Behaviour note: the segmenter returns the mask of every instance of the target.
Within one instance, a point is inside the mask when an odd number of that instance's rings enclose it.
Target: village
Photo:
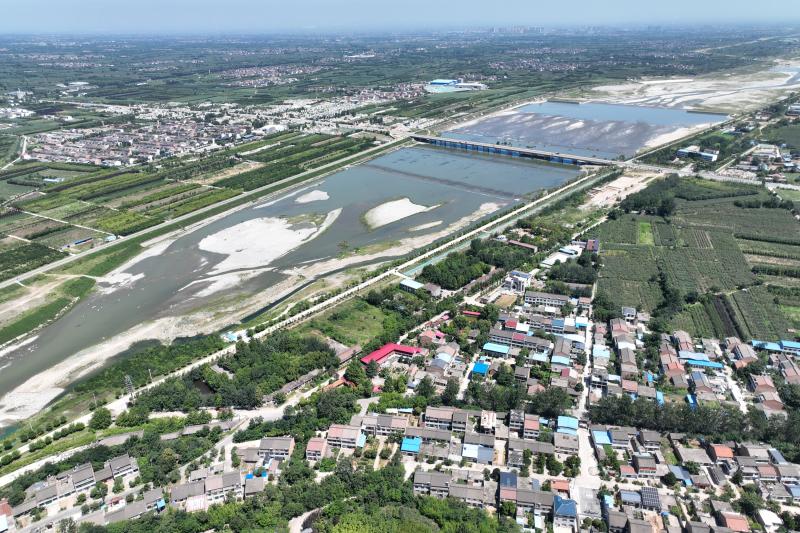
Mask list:
[[[111,459],[98,471],[88,462],[28,488],[28,499],[18,506],[0,505],[0,517],[7,516],[5,531],[40,531],[45,525],[75,514],[77,521],[105,524],[171,508],[202,511],[217,503],[251,497],[280,480],[285,462],[299,453],[322,480],[340,460],[366,461],[377,470],[397,455],[416,494],[452,498],[481,509],[512,516],[523,529],[564,532],[600,526],[607,531],[644,533],[648,531],[745,532],[757,527],[776,532],[781,526],[780,511],[800,512],[800,466],[788,462],[778,450],[758,442],[704,441],[683,433],[592,422],[588,412],[605,398],[626,398],[689,406],[730,405],[743,412],[755,407],[770,418],[786,416],[785,407],[769,373],[739,373],[764,361],[789,383],[800,384],[800,343],[789,340],[754,340],[694,338],[682,330],[659,336],[655,347],[648,327],[649,315],[634,308],[621,308],[618,317],[602,322],[594,318],[591,298],[542,292],[542,277],[561,259],[599,252],[602,242],[577,240],[548,256],[533,272],[512,271],[497,284],[480,292],[458,317],[443,314],[403,339],[363,354],[357,346],[341,351],[342,371],[322,389],[356,387],[351,378],[353,365],[363,367],[373,392],[347,424],[334,424],[307,441],[301,450],[293,436],[272,436],[233,445],[229,438],[222,439],[218,457],[206,467],[185,470],[182,481],[162,488],[139,484],[137,460],[126,455]],[[441,398],[448,404],[463,402],[471,385],[514,384],[530,398],[553,396],[552,404],[532,402],[507,412],[432,403],[417,413],[412,407],[385,407],[380,396],[398,375],[407,378],[403,396],[411,399],[420,394]],[[496,311],[495,323],[472,359],[443,330],[484,317],[489,309]],[[243,423],[238,419],[188,426],[178,433],[161,435],[161,441],[199,432],[227,433]],[[748,490],[769,503],[751,518],[733,509],[730,501]],[[404,280],[400,290],[442,296],[440,287]],[[105,496],[111,487],[113,494],[105,508],[91,511],[86,500]],[[284,388],[291,394],[301,394],[310,378]],[[121,434],[105,444],[121,443],[132,434]],[[481,332],[472,329],[469,342],[480,342]]]

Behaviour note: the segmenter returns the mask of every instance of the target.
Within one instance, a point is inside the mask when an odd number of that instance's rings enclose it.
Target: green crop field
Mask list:
[[[637,244],[642,245],[655,245],[651,222],[641,221],[638,224],[638,229]]]
[[[767,193],[746,185],[723,184],[698,180],[681,180],[652,184],[640,194],[640,208],[646,205],[647,199],[667,195],[674,199],[674,210],[666,219],[643,214],[621,214],[588,231],[587,236],[601,240],[601,268],[598,279],[598,292],[602,292],[616,308],[630,306],[656,313],[665,302],[666,287],[675,292],[683,304],[668,317],[671,325],[702,336],[739,335],[745,338],[775,339],[786,335],[795,319],[789,315],[795,304],[791,301],[776,303],[775,298],[760,282],[779,287],[795,287],[800,264],[800,225],[785,208],[751,207],[749,202],[739,202],[742,197],[764,201],[771,197]],[[697,301],[698,297],[708,292],[719,296]]]

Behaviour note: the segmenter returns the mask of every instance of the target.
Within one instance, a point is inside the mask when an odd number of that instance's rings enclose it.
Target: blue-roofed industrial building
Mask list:
[[[483,345],[483,350],[487,355],[505,357],[507,356],[510,350],[510,347],[506,345],[488,342]]]
[[[687,365],[698,368],[709,368],[719,370],[723,369],[724,365],[721,363],[711,361],[703,360],[688,359],[684,361]]]
[[[788,340],[781,340],[780,345],[784,353],[787,353],[796,355],[800,355],[800,342]]]
[[[404,437],[401,444],[401,453],[418,454],[422,443],[421,437]]]
[[[775,342],[762,341],[754,339],[751,341],[751,345],[755,348],[760,350],[764,350],[772,352],[782,352],[782,348],[780,344]]]

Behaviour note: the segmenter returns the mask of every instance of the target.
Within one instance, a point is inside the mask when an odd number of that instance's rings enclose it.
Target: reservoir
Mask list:
[[[21,417],[25,409],[41,408],[43,397],[51,399],[74,377],[128,346],[127,333],[170,318],[170,336],[197,334],[182,317],[216,307],[222,299],[258,295],[262,306],[291,292],[308,281],[345,268],[381,262],[413,250],[519,202],[537,191],[558,186],[579,175],[576,167],[542,164],[499,156],[482,155],[418,146],[395,151],[230,213],[177,238],[151,247],[139,259],[107,277],[95,291],[54,323],[40,331],[34,340],[0,357],[0,422]],[[112,346],[111,352],[98,359],[92,355],[100,344]],[[143,336],[159,337],[155,328]],[[229,317],[232,324],[246,313]]]
[[[578,103],[549,101],[525,105],[468,123],[440,135],[455,139],[504,144],[570,154],[615,159],[621,157],[630,158],[643,148],[668,141],[671,135],[684,136],[692,128],[718,123],[727,119],[725,115],[692,112],[682,109],[603,103],[598,102]]]

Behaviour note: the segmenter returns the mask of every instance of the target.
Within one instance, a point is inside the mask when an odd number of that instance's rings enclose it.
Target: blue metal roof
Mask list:
[[[542,353],[531,353],[527,358],[531,359],[536,362],[545,363],[549,362],[549,359],[547,355]]]
[[[421,283],[411,279],[405,279],[400,282],[401,287],[402,286],[407,287],[413,290],[418,290],[424,287],[425,286]]]
[[[620,498],[623,504],[627,503],[632,504],[641,504],[641,496],[638,492],[625,490],[620,490]]]
[[[466,443],[462,445],[462,457],[477,460],[479,456],[479,444],[466,444]]]
[[[594,441],[596,445],[602,446],[611,444],[611,440],[609,436],[607,431],[602,431],[596,430],[592,432],[592,436]]]
[[[778,464],[788,464],[785,458],[779,450],[773,448],[768,451],[772,459],[773,463]]]
[[[557,433],[565,434],[575,436],[577,435],[577,430],[571,428],[567,428],[561,427],[557,429]]]
[[[509,353],[510,347],[506,345],[499,344],[491,342],[488,342],[483,345],[483,351],[489,351],[506,355]]]
[[[551,359],[551,364],[557,365],[570,366],[571,366],[571,361],[569,357],[564,356],[554,355]]]
[[[577,504],[574,500],[566,499],[556,495],[554,498],[554,505],[553,510],[555,516],[577,518]]]
[[[517,488],[517,476],[516,472],[500,472],[499,482],[501,487],[506,487]]]
[[[780,344],[774,342],[762,341],[755,339],[751,340],[751,345],[755,348],[770,351],[779,352],[783,350]]]
[[[402,452],[418,454],[423,440],[419,437],[404,437],[401,444],[401,450]]]
[[[787,340],[781,340],[780,343],[781,347],[785,349],[800,350],[800,342],[793,341]]]
[[[579,422],[577,418],[568,416],[559,416],[557,420],[557,426],[560,428],[564,427],[573,429],[578,430]]]
[[[670,471],[675,475],[678,480],[683,481],[690,478],[691,474],[684,467],[677,465],[669,465],[668,467]]]
[[[686,350],[681,350],[677,353],[680,359],[701,360],[708,360],[707,354],[699,352],[695,352]]]
[[[473,373],[485,376],[488,372],[490,366],[486,363],[480,362],[479,363],[475,363],[473,367]]]
[[[614,506],[614,498],[610,494],[607,494],[603,495],[603,505],[607,508],[612,509]]]
[[[688,365],[697,367],[719,369],[723,369],[724,365],[718,362],[706,361],[691,359],[685,360]]]
[[[664,405],[665,403],[663,392],[659,391],[656,391],[656,400],[659,405]]]

